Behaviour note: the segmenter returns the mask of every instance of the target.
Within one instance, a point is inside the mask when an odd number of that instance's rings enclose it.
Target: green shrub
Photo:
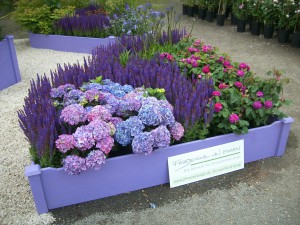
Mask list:
[[[17,20],[23,28],[34,33],[49,34],[53,33],[53,22],[64,16],[68,14],[73,14],[75,8],[75,4],[71,5],[67,5],[67,1],[65,0],[61,2],[57,3],[57,1],[53,1],[46,3],[41,0],[19,0],[16,5],[16,11],[15,15]]]

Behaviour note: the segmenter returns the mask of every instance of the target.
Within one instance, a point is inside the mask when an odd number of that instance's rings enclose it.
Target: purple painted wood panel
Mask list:
[[[31,47],[36,48],[49,49],[59,51],[82,53],[84,53],[91,54],[93,49],[98,46],[100,45],[104,45],[105,46],[111,43],[115,43],[116,38],[112,36],[107,38],[101,38],[79,37],[74,36],[54,35],[49,35],[29,33],[29,38]]]
[[[217,145],[239,140],[244,139],[245,159],[245,163],[254,161],[269,157],[278,156],[282,156],[285,150],[290,128],[293,118],[285,118],[267,126],[251,129],[248,134],[242,135],[228,134],[173,146],[155,151],[150,155],[128,155],[107,159],[105,164],[97,171],[91,170],[84,172],[78,176],[71,176],[66,174],[63,169],[47,168],[40,169],[39,165],[31,165],[26,168],[25,174],[29,179],[38,213],[44,213],[51,209],[106,197],[163,184],[169,182],[167,158],[172,156],[203,149]],[[36,182],[38,174],[40,177],[40,183]]]
[[[16,53],[16,52],[13,40],[14,37],[12,35],[8,35],[1,41],[0,42],[0,90],[1,90],[10,86],[20,81],[21,80]]]

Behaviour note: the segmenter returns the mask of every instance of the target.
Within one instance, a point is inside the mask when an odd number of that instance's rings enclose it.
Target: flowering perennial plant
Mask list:
[[[169,104],[167,100],[158,100],[157,98],[148,96],[148,92],[142,88],[135,89],[129,85],[121,85],[110,80],[100,80],[100,83],[87,83],[82,85],[78,91],[74,86],[67,84],[51,89],[50,94],[52,98],[61,122],[65,126],[67,133],[60,134],[55,142],[56,149],[62,154],[63,160],[63,167],[68,174],[74,175],[79,174],[88,169],[99,169],[109,155],[110,151],[115,147],[115,143],[124,146],[132,145],[132,152],[149,154],[156,148],[168,147],[171,143],[171,137],[175,140],[180,140],[184,133],[184,128],[180,123],[176,122],[173,113],[173,107]],[[80,92],[81,97],[75,98],[71,93],[76,91]],[[72,105],[65,102],[70,102],[70,98],[74,101]]]
[[[213,136],[219,134],[234,132],[235,133],[247,133],[248,128],[256,127],[268,124],[273,116],[281,118],[285,115],[277,109],[283,105],[289,103],[287,100],[280,98],[280,93],[282,92],[283,84],[288,83],[288,79],[281,79],[281,75],[280,71],[274,69],[272,78],[266,79],[255,77],[248,64],[233,62],[227,54],[220,54],[217,50],[210,46],[206,45],[201,41],[192,39],[188,37],[183,39],[169,52],[164,52],[163,54],[173,58],[177,61],[182,73],[193,83],[197,83],[197,80],[212,78],[214,82],[214,90],[212,94],[213,107],[215,112],[213,118],[210,123],[209,135]],[[272,71],[267,74],[271,75]]]

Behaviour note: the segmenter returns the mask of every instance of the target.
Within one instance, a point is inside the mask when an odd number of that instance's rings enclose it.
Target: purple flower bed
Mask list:
[[[64,134],[71,135],[78,140],[82,132],[73,128],[76,123],[83,123],[82,126],[87,126],[86,121],[99,113],[95,110],[86,117],[80,114],[82,108],[78,106],[73,104],[91,100],[96,97],[100,103],[106,95],[97,93],[97,83],[90,83],[92,88],[83,84],[100,75],[104,78],[120,84],[123,88],[114,88],[108,91],[117,98],[123,98],[127,94],[123,89],[132,89],[141,87],[148,88],[164,88],[166,98],[173,107],[174,120],[169,111],[158,110],[160,106],[149,107],[149,102],[141,105],[140,111],[136,115],[143,122],[143,126],[149,126],[154,128],[139,134],[140,129],[138,125],[132,130],[127,127],[138,122],[123,122],[117,121],[115,140],[122,146],[129,142],[126,138],[131,140],[134,152],[138,153],[142,151],[151,152],[149,145],[155,147],[164,147],[171,143],[170,134],[174,139],[174,144],[180,137],[180,132],[184,131],[175,121],[181,122],[186,130],[190,129],[198,122],[207,123],[212,117],[214,109],[211,97],[213,90],[212,80],[201,80],[194,84],[181,75],[179,68],[175,62],[164,63],[158,55],[151,60],[142,59],[136,56],[130,57],[125,67],[121,65],[119,56],[124,50],[124,46],[128,49],[138,45],[132,44],[141,42],[141,38],[131,39],[125,38],[120,41],[122,45],[116,43],[107,47],[99,47],[93,53],[92,58],[86,59],[83,67],[78,64],[59,66],[57,71],[51,72],[51,81],[45,77],[38,77],[37,81],[32,81],[28,96],[25,100],[24,110],[18,112],[21,126],[31,146],[31,153],[35,162],[44,167],[52,166],[61,168],[62,153],[67,152],[72,148],[73,139],[70,137],[58,136]],[[78,167],[71,169],[68,165],[73,162],[83,165],[80,159],[72,156],[69,161],[63,161],[68,171],[75,174],[79,172]],[[120,107],[138,108],[140,103],[131,101],[127,103],[121,101]],[[115,106],[114,97],[107,101],[110,111]],[[63,101],[63,105],[58,101],[52,101],[51,96]],[[68,144],[63,146],[64,140],[68,140]],[[100,165],[91,162],[96,168]],[[93,142],[89,147],[99,144]],[[55,146],[55,140],[61,140]],[[147,132],[152,132],[151,139]],[[56,110],[63,106],[62,111]],[[141,50],[146,45],[140,45]],[[91,155],[101,155],[96,152]],[[89,138],[83,135],[84,140]],[[76,148],[81,149],[78,143]],[[114,114],[119,112],[109,111]],[[169,127],[168,131],[163,127]],[[70,123],[67,127],[65,122]],[[69,114],[75,116],[70,118]],[[82,90],[77,89],[82,86]],[[57,148],[61,148],[60,153]],[[86,169],[82,166],[82,170]],[[89,157],[83,154],[84,157]]]

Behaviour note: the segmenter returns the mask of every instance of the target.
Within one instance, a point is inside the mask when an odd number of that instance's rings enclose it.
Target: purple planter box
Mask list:
[[[93,49],[98,46],[103,45],[105,46],[116,41],[115,37],[111,36],[107,38],[99,38],[81,37],[73,36],[53,35],[49,35],[29,33],[29,38],[31,47],[36,48],[49,49],[59,51],[69,52],[84,53],[91,54]]]
[[[11,35],[7,35],[1,42],[0,40],[0,90],[4,89],[12,85],[21,81],[20,73],[18,65],[18,63],[13,38],[15,37]]]
[[[267,126],[251,129],[248,134],[242,135],[228,134],[168,147],[154,151],[151,155],[128,155],[107,159],[105,164],[98,171],[92,170],[86,171],[77,176],[68,175],[62,168],[45,168],[41,169],[39,165],[32,165],[25,168],[25,175],[28,177],[37,210],[39,214],[48,212],[48,210],[79,203],[102,198],[167,183],[169,182],[168,165],[168,157],[190,152],[243,139],[245,144],[244,151],[245,163],[275,156],[282,156],[284,153],[291,125],[295,121],[291,118],[285,118]]]

